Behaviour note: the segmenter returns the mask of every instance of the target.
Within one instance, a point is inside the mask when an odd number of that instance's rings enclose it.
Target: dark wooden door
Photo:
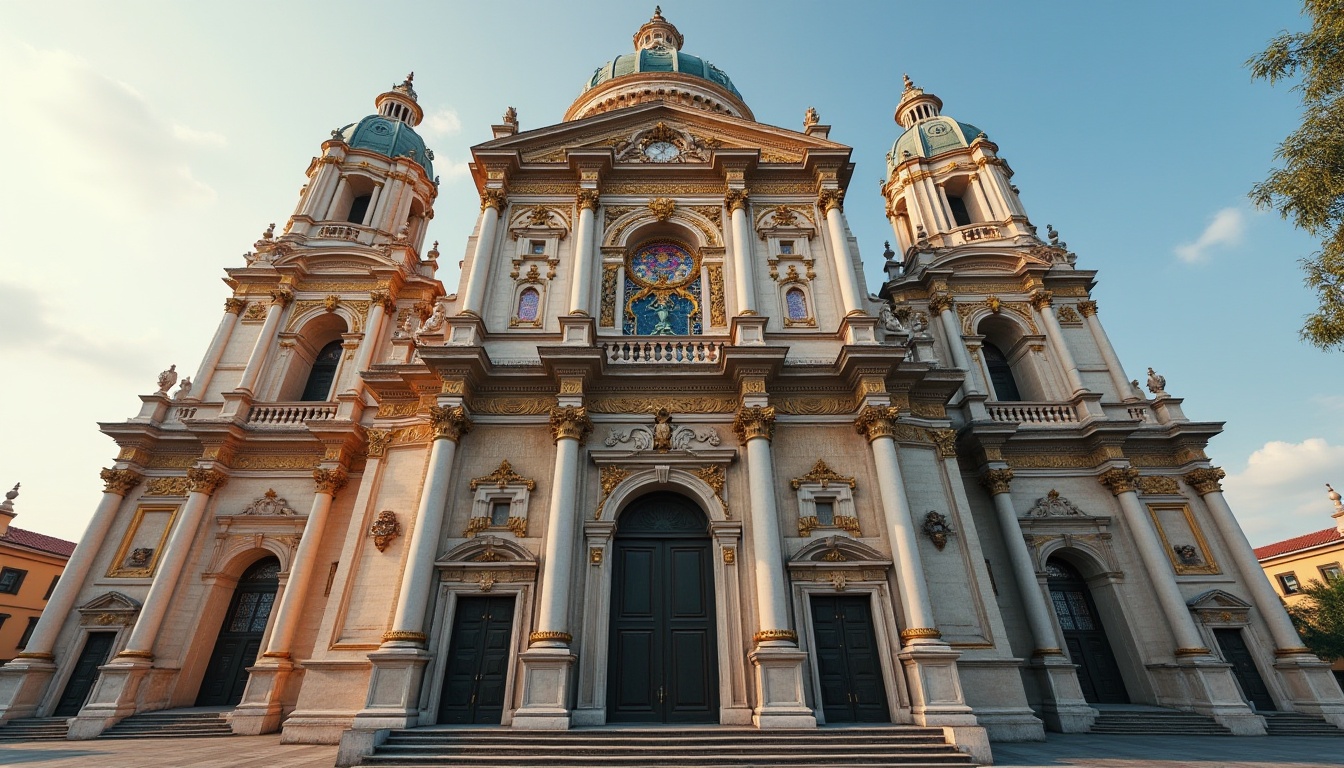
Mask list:
[[[445,724],[501,724],[513,628],[515,597],[495,597],[464,597],[459,599],[453,623],[437,722]]]
[[[107,661],[116,633],[108,632],[95,632],[89,634],[69,679],[52,715],[66,717],[77,715],[85,703],[98,675],[98,668]]]
[[[1127,691],[1088,587],[1081,574],[1069,564],[1057,558],[1051,558],[1047,563],[1048,583],[1053,606],[1065,639],[1066,650],[1073,663],[1078,666],[1078,677],[1085,699],[1091,703],[1128,703]]]
[[[1232,628],[1219,628],[1213,630],[1224,659],[1232,665],[1234,675],[1239,683],[1244,697],[1259,711],[1275,711],[1276,707],[1265,682],[1261,676],[1240,629]]]
[[[611,722],[713,723],[719,721],[715,605],[706,517],[691,501],[674,494],[657,494],[642,498],[621,515],[613,548],[612,607],[609,657],[607,721]]]
[[[869,599],[861,596],[813,596],[811,600],[813,628],[821,689],[821,702],[827,723],[890,722],[890,718]]]
[[[239,581],[224,620],[198,693],[196,706],[225,706],[237,704],[241,699],[247,680],[247,670],[256,660],[278,588],[279,562],[276,558],[268,557],[251,566]]]

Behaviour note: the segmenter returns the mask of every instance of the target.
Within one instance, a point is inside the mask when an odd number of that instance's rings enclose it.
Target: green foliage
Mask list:
[[[1344,579],[1339,579],[1327,584],[1314,579],[1302,589],[1301,598],[1288,607],[1288,611],[1306,646],[1322,659],[1329,660],[1344,658]]]
[[[1266,180],[1254,186],[1249,196],[1258,207],[1272,209],[1322,241],[1322,249],[1301,262],[1306,273],[1305,283],[1317,293],[1318,308],[1304,320],[1301,337],[1321,349],[1344,349],[1344,0],[1304,0],[1304,14],[1313,20],[1309,32],[1292,34],[1284,31],[1272,39],[1265,51],[1247,62],[1255,79],[1265,79],[1272,84],[1292,78],[1301,79],[1293,88],[1302,94],[1303,114],[1301,126],[1284,140],[1275,154],[1283,167],[1273,169]]]

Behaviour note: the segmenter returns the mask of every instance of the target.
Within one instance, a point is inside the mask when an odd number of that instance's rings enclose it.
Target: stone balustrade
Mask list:
[[[1072,425],[1081,422],[1076,406],[1065,403],[1049,403],[1016,402],[1008,403],[986,404],[986,408],[993,422],[1018,423],[1036,426],[1063,425]]]
[[[336,404],[318,403],[276,403],[268,405],[259,405],[251,407],[246,423],[250,425],[271,426],[302,426],[306,420],[329,420],[335,418],[338,408]]]
[[[1000,239],[1003,237],[999,226],[991,224],[974,224],[967,226],[961,227],[952,231],[954,242],[958,244],[966,244],[985,240]]]
[[[346,225],[325,225],[320,228],[315,235],[315,239],[336,239],[354,242],[361,242],[363,233],[369,231],[362,227],[348,224]]]
[[[684,338],[657,338],[653,339],[611,342],[602,345],[606,362],[618,364],[716,364],[722,355],[723,342]]]

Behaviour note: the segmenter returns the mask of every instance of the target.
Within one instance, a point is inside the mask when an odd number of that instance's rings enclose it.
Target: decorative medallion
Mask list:
[[[392,541],[400,535],[401,527],[395,513],[389,509],[380,512],[369,530],[369,535],[373,538],[375,547],[381,552],[385,551]]]
[[[624,331],[626,335],[699,335],[702,330],[702,313],[700,301],[700,257],[684,245],[671,241],[656,241],[643,244],[631,251],[626,262],[626,295]]]

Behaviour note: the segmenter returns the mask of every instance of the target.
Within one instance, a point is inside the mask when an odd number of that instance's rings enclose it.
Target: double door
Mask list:
[[[822,709],[827,723],[884,723],[891,722],[876,640],[869,598],[858,596],[830,596],[814,595],[811,599],[813,635],[815,643]]]
[[[196,706],[234,706],[241,700],[248,678],[248,668],[252,666],[260,652],[265,630],[273,607],[278,585],[279,561],[274,557],[264,559],[253,566],[244,574],[236,589],[203,678],[196,702]]]
[[[71,717],[77,715],[82,708],[99,674],[99,667],[107,662],[115,636],[114,632],[93,632],[88,635],[84,646],[52,715],[63,717]]]
[[[1246,700],[1254,705],[1257,711],[1275,711],[1275,704],[1267,686],[1261,676],[1240,629],[1236,628],[1215,628],[1213,632],[1225,660],[1233,666],[1232,670]]]
[[[514,620],[515,597],[462,597],[458,601],[451,634],[438,717],[438,722],[444,724],[499,724],[502,718]]]

